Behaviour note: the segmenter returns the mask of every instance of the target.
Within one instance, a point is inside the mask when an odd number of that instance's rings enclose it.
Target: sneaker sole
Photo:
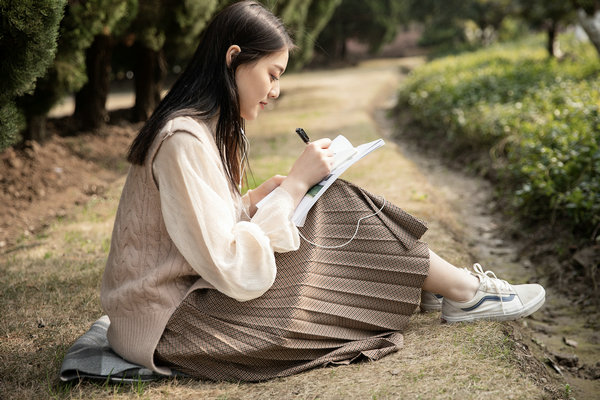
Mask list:
[[[545,302],[545,289],[535,298],[531,302],[529,307],[524,309],[517,313],[505,314],[501,313],[482,315],[468,315],[455,317],[451,317],[442,315],[442,320],[449,323],[466,322],[472,322],[478,320],[501,321],[515,320],[521,318],[527,317],[537,311]]]

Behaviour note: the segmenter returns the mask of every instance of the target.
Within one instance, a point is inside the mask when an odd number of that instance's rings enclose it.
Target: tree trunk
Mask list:
[[[148,119],[161,99],[162,80],[166,74],[166,66],[162,50],[155,51],[142,45],[138,45],[136,63],[134,68],[135,84],[135,103],[133,111],[133,121],[144,121]]]
[[[592,43],[595,47],[600,57],[600,11],[598,11],[593,15],[589,15],[582,9],[577,9],[577,15],[580,23]]]
[[[35,141],[40,143],[46,140],[48,135],[46,127],[47,118],[47,114],[34,114],[30,115],[27,115],[27,125],[25,129],[22,133],[22,142],[29,140]]]
[[[109,91],[110,82],[111,62],[113,43],[111,36],[103,34],[95,36],[93,43],[86,51],[86,65],[88,81],[75,96],[75,107],[74,116],[80,129],[89,130],[94,130],[101,126],[108,118],[106,107],[106,102]]]
[[[555,57],[556,56],[555,51],[555,45],[557,29],[557,25],[556,21],[552,20],[547,30],[547,50],[548,52],[551,57]]]

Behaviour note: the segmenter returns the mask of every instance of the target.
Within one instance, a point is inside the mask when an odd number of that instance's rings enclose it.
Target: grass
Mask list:
[[[0,264],[0,378],[0,399],[52,398],[93,399],[171,399],[176,398],[243,399],[279,398],[284,399],[391,399],[400,398],[423,399],[532,399],[549,397],[520,366],[504,324],[488,323],[446,325],[440,323],[438,314],[417,314],[405,334],[405,345],[400,351],[377,362],[363,362],[345,366],[317,369],[287,378],[252,384],[169,379],[151,383],[114,384],[85,382],[60,384],[57,375],[66,350],[102,313],[99,300],[100,281],[107,255],[113,219],[123,179],[111,185],[91,203],[70,210],[66,217],[55,221],[43,234],[26,238],[0,256]],[[383,63],[362,65],[358,70],[344,70],[291,75],[282,80],[284,95],[275,109],[261,120],[249,125],[247,131],[252,140],[251,157],[256,184],[275,173],[286,172],[303,145],[294,133],[294,128],[301,126],[314,138],[343,133],[355,144],[371,140],[381,135],[368,112],[374,103],[391,94],[397,82],[398,62]],[[397,148],[391,142],[349,170],[344,177],[430,221],[431,230],[426,237],[431,246],[452,262],[462,265],[471,262],[464,244],[457,240],[460,225],[415,165],[400,156]]]

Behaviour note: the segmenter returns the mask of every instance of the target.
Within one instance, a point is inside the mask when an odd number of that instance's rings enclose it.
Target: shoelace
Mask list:
[[[479,263],[475,263],[473,266],[474,274],[480,278],[481,282],[485,282],[486,287],[491,286],[498,292],[503,313],[506,314],[504,307],[503,301],[503,297],[501,291],[506,290],[510,292],[511,286],[507,281],[498,278],[492,270],[484,271],[483,267]]]

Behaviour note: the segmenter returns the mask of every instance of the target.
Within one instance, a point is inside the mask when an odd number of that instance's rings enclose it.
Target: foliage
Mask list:
[[[130,31],[135,34],[138,43],[155,51],[164,50],[167,62],[171,65],[185,65],[193,54],[203,30],[214,14],[236,0],[213,0],[200,2],[193,0],[139,0],[140,10],[138,17],[131,26]],[[286,27],[290,30],[299,49],[294,53],[291,67],[299,68],[312,58],[315,39],[330,20],[331,16],[341,0],[322,0],[318,1],[296,0],[261,0],[263,4],[284,21]]]
[[[469,54],[444,58],[428,64],[414,73],[401,89],[399,104],[408,107],[412,116],[424,126],[438,132],[460,149],[471,149],[484,154],[491,152],[494,162],[492,166],[498,177],[500,186],[515,208],[528,218],[544,220],[559,218],[571,221],[577,233],[590,235],[600,223],[600,79],[600,63],[589,43],[581,44],[572,40],[569,47],[574,53],[562,61],[548,58],[539,40],[494,47]]]
[[[199,36],[209,20],[220,5],[229,4],[229,0],[207,0],[203,1],[185,0],[138,0],[139,6],[139,11],[136,18],[129,28],[129,32],[133,33],[138,43],[154,51],[160,51],[164,46],[168,45],[170,53],[174,59],[182,60],[188,60],[197,46]]]
[[[165,35],[163,27],[159,25],[164,16],[165,8],[161,0],[138,0],[138,12],[137,16],[128,30],[135,34],[135,39],[146,47],[150,48],[155,51],[159,50],[163,47],[165,40]]]
[[[316,40],[323,30],[332,19],[334,12],[342,0],[262,0],[261,2],[283,21],[287,28],[291,33],[294,40],[298,48],[294,53],[290,61],[290,69],[297,69],[301,67],[311,60],[313,56]]]
[[[57,45],[57,39],[59,26],[66,0],[45,1],[41,3],[31,0],[14,0],[0,3],[0,48],[2,56],[0,60],[0,75],[2,79],[2,90],[0,94],[0,151],[14,143],[18,140],[18,134],[25,124],[25,120],[22,111],[15,101],[17,97],[30,92],[35,88],[36,80],[46,72],[54,57]]]
[[[64,17],[60,23],[60,30],[57,53],[52,66],[44,77],[40,79],[33,94],[25,96],[20,101],[26,111],[28,120],[34,116],[44,115],[60,100],[65,96],[79,90],[87,81],[85,66],[85,51],[91,44],[95,36],[102,32],[109,32],[114,28],[123,29],[121,20],[127,20],[134,11],[136,5],[135,0],[91,0],[84,2],[69,0],[66,8]]]
[[[435,48],[436,54],[446,54],[457,51],[470,50],[495,43],[506,28],[520,28],[514,24],[525,24],[530,28],[546,32],[548,36],[547,49],[552,56],[561,54],[554,39],[562,27],[575,22],[575,10],[581,6],[589,12],[600,6],[600,2],[596,0],[551,1],[543,0],[450,0],[443,2],[432,0],[408,0],[410,4],[409,11],[410,18],[423,23],[424,29],[421,44]],[[507,18],[509,22],[505,25]]]
[[[297,43],[300,47],[300,55],[293,58],[294,67],[300,68],[311,60],[314,54],[314,50],[317,39],[321,34],[323,30],[331,21],[333,14],[340,4],[342,0],[314,0],[309,9],[305,24],[306,28],[302,31],[297,31],[295,35]]]
[[[219,5],[225,4],[223,0],[212,0],[206,1],[184,0],[179,2],[176,6],[171,8],[169,17],[165,26],[166,38],[166,57],[173,64],[177,62],[184,63],[191,58],[198,44],[198,40],[202,32],[216,11]]]
[[[371,52],[376,53],[383,45],[392,41],[396,34],[398,27],[403,23],[407,22],[407,1],[382,0],[342,0],[340,5],[336,8],[331,20],[323,31],[318,41],[326,54],[334,58],[343,58],[345,54],[345,43],[348,38],[357,40],[368,45]]]
[[[196,48],[200,34],[216,10],[221,6],[228,4],[230,0],[213,0],[200,2],[191,0],[139,0],[139,10],[138,15],[129,28],[129,33],[135,38],[134,57],[127,57],[132,61],[135,79],[135,103],[133,111],[133,119],[138,121],[145,120],[149,117],[161,98],[162,82],[167,72],[167,66],[170,62],[174,65],[186,64]]]
[[[85,65],[87,81],[75,95],[75,110],[73,116],[73,129],[94,130],[100,127],[108,117],[105,107],[110,85],[112,51],[115,44],[121,37],[126,29],[137,14],[138,0],[104,0],[100,3],[96,2],[97,10],[97,18],[95,22],[101,26],[101,30],[96,33],[90,46],[85,49]]]
[[[122,19],[131,16],[131,10],[134,6],[131,1],[123,0],[97,0],[82,2],[70,0],[61,27],[58,52],[54,64],[53,69],[46,79],[46,92],[39,94],[35,101],[38,106],[42,104],[43,112],[47,110],[66,94],[71,93],[79,89],[87,80],[85,73],[85,49],[89,47],[93,40],[94,36],[106,29],[108,31]]]
[[[410,17],[423,22],[425,29],[422,40],[422,44],[428,46],[460,47],[466,44],[475,45],[488,45],[494,41],[504,19],[508,16],[517,14],[516,0],[451,0],[444,2],[433,0],[412,0],[410,6]]]
[[[572,3],[567,1],[557,2],[550,2],[543,0],[519,0],[520,13],[534,28],[546,30],[548,37],[546,48],[548,52],[552,56],[559,56],[560,52],[556,38],[560,25],[569,23],[575,19],[574,7]]]
[[[568,1],[557,1],[535,0],[518,0],[520,12],[533,26],[542,27],[555,21],[568,20],[574,20],[573,12],[574,8],[572,3]]]

